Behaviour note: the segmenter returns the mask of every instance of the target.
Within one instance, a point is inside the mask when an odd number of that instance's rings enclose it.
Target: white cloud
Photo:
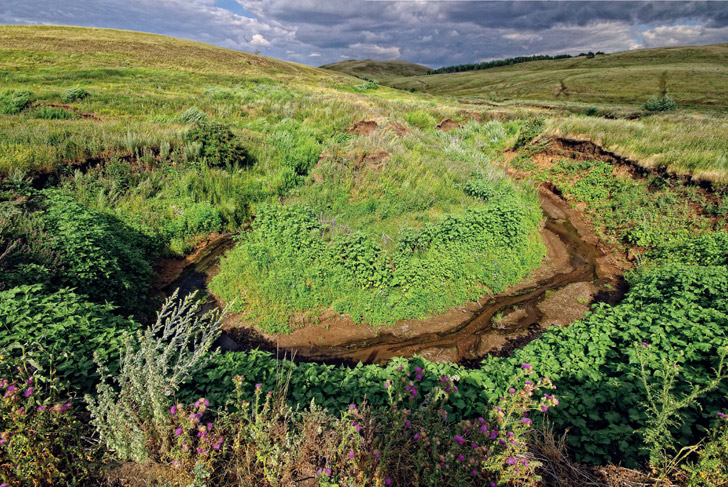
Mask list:
[[[363,55],[376,57],[383,59],[398,59],[401,55],[400,47],[385,47],[374,44],[369,44],[357,43],[349,46],[349,49],[355,50]]]
[[[249,44],[256,46],[269,46],[272,44],[267,40],[260,34],[254,34]]]
[[[516,32],[514,33],[506,34],[502,36],[502,38],[513,41],[520,42],[532,42],[544,39],[539,34],[529,33]]]
[[[313,52],[309,54],[309,57],[320,57],[321,55],[321,54],[317,52]]]
[[[703,25],[687,24],[678,24],[666,26],[656,26],[641,32],[642,42],[637,45],[641,48],[647,48],[667,46],[678,46],[696,44],[707,44],[725,42],[728,40],[728,27],[716,28],[710,28]]]

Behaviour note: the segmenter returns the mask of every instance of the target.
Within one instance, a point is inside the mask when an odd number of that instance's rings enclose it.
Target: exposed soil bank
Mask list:
[[[526,280],[495,296],[485,296],[479,300],[427,319],[405,320],[392,326],[377,329],[355,323],[347,317],[331,312],[324,313],[318,324],[308,324],[287,335],[265,335],[242,323],[239,316],[231,316],[226,320],[222,348],[239,350],[255,347],[286,352],[300,359],[329,362],[350,362],[381,363],[398,356],[409,357],[416,354],[431,360],[466,363],[476,362],[487,354],[506,354],[541,334],[549,326],[563,326],[582,316],[591,302],[615,299],[619,293],[624,266],[598,239],[580,213],[572,208],[545,184],[540,189],[541,203],[546,219],[542,234],[548,253],[541,266]],[[219,258],[232,244],[230,236],[222,237],[187,259],[190,264],[166,289],[169,293],[179,286],[182,293],[205,287],[216,270]]]

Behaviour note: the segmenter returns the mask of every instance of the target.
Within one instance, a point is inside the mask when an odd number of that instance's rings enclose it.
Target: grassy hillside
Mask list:
[[[245,318],[269,330],[289,331],[301,313],[312,319],[329,309],[375,325],[442,311],[479,296],[483,286],[498,292],[538,264],[542,251],[536,231],[539,219],[534,191],[506,181],[491,159],[506,147],[519,128],[517,123],[470,126],[454,137],[435,129],[437,121],[455,114],[456,106],[434,107],[420,97],[364,83],[352,77],[196,43],[139,33],[59,27],[4,27],[0,65],[7,89],[0,98],[6,113],[0,116],[0,170],[16,181],[39,172],[56,176],[62,193],[87,208],[133,224],[135,230],[151,238],[160,253],[185,253],[208,233],[237,230],[258,215],[253,230],[226,259],[212,289]],[[497,229],[470,235],[455,246],[446,234],[501,220],[509,210],[524,217],[509,230],[509,239],[500,238]],[[467,182],[476,182],[504,196],[498,205],[465,191]],[[500,270],[472,269],[481,255],[488,255]],[[400,241],[425,229],[420,244],[404,250]],[[374,133],[351,130],[363,117],[375,125]],[[288,232],[305,240],[309,253],[299,252],[302,242],[279,239]],[[430,273],[443,276],[437,287],[424,276]],[[65,200],[40,199],[51,207]]]
[[[339,72],[366,79],[372,80],[376,82],[387,82],[396,78],[423,75],[428,72],[430,68],[418,64],[401,61],[376,61],[369,59],[364,60],[350,60],[324,65],[320,68]]]
[[[398,91],[345,75],[205,45],[140,33],[60,27],[0,27],[0,389],[0,482],[15,486],[61,485],[278,486],[303,482],[320,486],[474,486],[616,485],[603,474],[643,485],[715,486],[728,482],[728,422],[726,418],[728,329],[728,196],[660,174],[641,177],[621,160],[589,144],[571,151],[558,137],[592,138],[642,164],[728,182],[726,115],[679,110],[626,120],[616,108],[574,103],[470,103],[444,96]],[[484,294],[502,291],[538,266],[544,251],[539,232],[543,219],[535,188],[546,181],[571,205],[563,218],[594,233],[607,263],[632,264],[621,303],[596,303],[582,321],[547,329],[507,357],[493,356],[470,366],[399,357],[386,365],[335,365],[285,360],[264,351],[212,352],[223,319],[214,313],[202,316],[194,301],[169,299],[163,307],[155,291],[173,281],[195,249],[204,255],[209,243],[235,235],[209,290],[239,313],[224,320],[225,327],[250,324],[265,332],[282,333],[333,314],[373,326],[436,313]],[[560,309],[590,301],[581,295],[561,300],[563,289],[544,293]],[[644,471],[576,465],[571,459],[598,465],[613,463]],[[407,321],[403,340],[422,332]],[[676,461],[673,455],[685,446],[693,453]]]
[[[592,58],[579,57],[560,60],[538,61],[478,71],[402,78],[389,81],[390,86],[462,97],[475,97],[499,100],[515,99],[572,101],[599,104],[643,104],[651,95],[660,95],[663,85],[680,106],[716,109],[725,109],[728,97],[728,43],[705,46],[660,48],[621,52]]]

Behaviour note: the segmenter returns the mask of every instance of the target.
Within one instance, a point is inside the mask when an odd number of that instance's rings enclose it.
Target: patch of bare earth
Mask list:
[[[363,120],[355,123],[347,132],[349,135],[367,136],[371,134],[378,129],[378,122],[371,120]]]
[[[393,133],[398,137],[402,137],[407,135],[411,133],[411,130],[405,125],[399,122],[391,121],[385,126],[384,130],[389,131]]]
[[[453,120],[449,118],[444,118],[436,127],[437,129],[444,132],[448,132],[457,129],[461,127],[461,125]]]

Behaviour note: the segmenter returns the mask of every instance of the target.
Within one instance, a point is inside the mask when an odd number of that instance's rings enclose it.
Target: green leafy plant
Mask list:
[[[645,110],[652,112],[673,111],[677,109],[677,104],[672,98],[667,95],[664,95],[660,97],[655,96],[651,97],[644,105]]]
[[[184,140],[188,142],[201,144],[201,155],[209,165],[214,166],[236,167],[248,164],[250,160],[246,150],[239,142],[228,126],[217,122],[209,122],[200,120],[195,122],[193,126],[184,136]]]
[[[33,112],[33,116],[34,118],[50,120],[66,120],[75,119],[79,118],[79,115],[72,111],[63,108],[43,106]]]
[[[80,87],[75,87],[65,90],[61,95],[61,100],[65,103],[70,103],[83,100],[89,96],[89,94],[84,88]]]
[[[30,103],[32,98],[32,94],[29,90],[19,89],[17,90],[6,90],[0,93],[0,114],[17,114],[24,110]]]

